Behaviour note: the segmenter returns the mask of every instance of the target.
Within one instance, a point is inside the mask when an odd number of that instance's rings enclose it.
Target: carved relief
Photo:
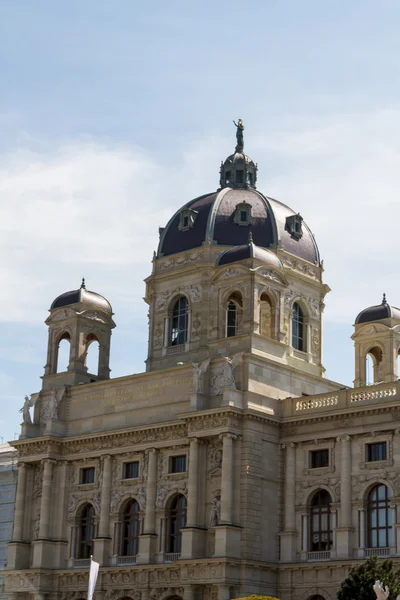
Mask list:
[[[320,343],[319,328],[317,327],[313,327],[312,330],[311,345],[313,354],[316,355],[319,353]]]
[[[296,260],[286,259],[288,258],[281,258],[282,261],[285,267],[297,271],[302,274],[314,279],[318,279],[318,275],[317,270],[311,267]]]
[[[200,285],[196,284],[191,284],[193,285],[186,285],[184,288],[184,292],[188,295],[192,302],[193,303],[199,302],[201,299],[201,289]]]
[[[225,357],[222,365],[213,372],[210,382],[210,394],[214,396],[222,394],[225,388],[237,389],[234,373],[236,367],[242,362],[244,353],[243,352],[235,354],[231,360],[229,357]]]
[[[154,347],[161,347],[163,344],[163,330],[162,325],[161,323],[157,323],[155,328],[154,337]]]
[[[200,313],[195,313],[193,319],[192,339],[198,339],[200,336],[200,325],[201,327]]]

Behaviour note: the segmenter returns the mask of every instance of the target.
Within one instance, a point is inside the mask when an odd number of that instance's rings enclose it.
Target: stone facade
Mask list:
[[[7,565],[7,550],[8,542],[11,540],[14,514],[15,495],[17,482],[17,452],[8,443],[0,445],[0,573]],[[1,573],[0,578],[0,600],[7,599],[4,589],[4,578]]]
[[[298,214],[246,186],[242,166],[244,159],[255,174],[255,164],[238,151],[221,168],[221,181],[232,181],[231,164],[241,185],[231,184],[210,197],[214,203],[206,220],[200,214],[209,199],[195,201],[175,216],[176,233],[168,239],[171,224],[161,234],[160,248],[146,283],[146,301],[149,306],[149,343],[146,373],[109,380],[110,335],[114,325],[110,304],[93,292],[75,290],[56,298],[50,309],[48,358],[41,391],[26,400],[20,439],[13,443],[20,456],[13,537],[9,545],[6,588],[11,600],[80,600],[87,590],[89,555],[101,563],[96,599],[166,600],[173,597],[188,600],[224,600],[253,593],[277,596],[283,600],[306,600],[317,595],[330,600],[352,564],[372,554],[400,556],[400,427],[400,391],[397,377],[399,321],[394,312],[377,324],[357,323],[355,330],[356,361],[354,390],[323,378],[322,345],[324,297],[329,291],[313,237]],[[248,234],[248,243],[236,246],[218,225],[218,213],[223,206],[226,228],[240,237],[250,224],[261,240],[257,225],[264,221],[272,240],[261,249]],[[58,343],[66,339],[72,344],[68,371],[57,372]],[[100,343],[99,373],[88,373],[85,360],[90,343]],[[373,356],[375,383],[367,387],[365,363],[367,355]],[[205,228],[202,240],[193,242],[199,226]],[[171,250],[175,236],[178,241],[182,247]]]

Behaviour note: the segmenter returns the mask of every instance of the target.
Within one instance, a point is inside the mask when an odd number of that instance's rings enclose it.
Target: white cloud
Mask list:
[[[79,284],[79,277],[86,276],[89,287],[107,296],[118,309],[117,320],[125,322],[137,308],[144,314],[142,279],[150,273],[152,253],[158,242],[158,225],[164,225],[176,209],[191,198],[217,188],[219,161],[233,149],[233,140],[206,136],[183,149],[180,164],[159,164],[142,149],[85,141],[63,144],[56,150],[37,152],[25,149],[0,157],[0,286],[5,292],[0,295],[0,319],[38,325],[45,317],[45,310],[55,295]],[[259,189],[300,211],[315,234],[325,262],[325,278],[334,290],[327,299],[327,318],[351,322],[360,309],[379,301],[384,290],[393,304],[400,300],[400,286],[397,275],[397,242],[400,213],[400,111],[391,110],[374,114],[281,122],[260,126],[260,135],[254,138],[246,130],[246,149],[259,164]]]

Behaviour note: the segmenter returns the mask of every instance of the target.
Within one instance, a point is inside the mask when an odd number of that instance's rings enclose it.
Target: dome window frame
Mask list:
[[[286,217],[286,228],[293,239],[299,240],[303,237],[303,230],[302,226],[303,222],[303,218],[299,213],[297,214]]]
[[[182,231],[186,231],[193,228],[198,213],[199,212],[189,208],[184,208],[180,213],[180,218],[178,226],[178,230],[182,232]]]
[[[244,201],[236,205],[235,210],[233,217],[234,223],[240,226],[250,226],[253,224],[252,209],[252,205]]]

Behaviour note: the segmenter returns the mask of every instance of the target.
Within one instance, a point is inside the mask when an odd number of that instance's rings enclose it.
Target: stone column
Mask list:
[[[364,508],[360,508],[358,509],[359,515],[359,548],[363,550],[365,549],[365,510]]]
[[[391,547],[392,547],[395,554],[397,554],[397,543],[396,536],[397,530],[396,526],[397,518],[397,513],[396,504],[392,503],[394,504],[390,504],[390,508],[392,511],[392,542]]]
[[[58,498],[56,514],[57,515],[54,530],[54,537],[58,540],[65,539],[66,533],[66,521],[65,517],[67,497],[66,489],[67,483],[68,461],[59,461],[57,468],[59,476],[57,492]]]
[[[157,550],[156,521],[156,503],[157,469],[157,450],[153,448],[146,450],[148,458],[146,493],[146,503],[143,533],[141,536],[139,547],[139,554],[136,560],[137,564],[147,564],[155,562],[155,558]]]
[[[344,435],[337,438],[337,442],[341,443],[341,465],[340,478],[341,482],[340,493],[340,503],[339,526],[336,530],[337,550],[337,558],[352,558],[353,541],[352,536],[353,532],[352,523],[352,509],[351,464],[351,439],[349,435]]]
[[[284,562],[290,562],[294,560],[296,549],[296,538],[297,534],[296,527],[296,515],[295,511],[296,499],[295,492],[296,470],[296,447],[294,443],[282,444],[283,451],[285,451],[284,468],[284,531],[280,534],[281,540],[281,560]]]
[[[351,486],[351,440],[350,436],[346,435],[338,438],[341,443],[341,471],[340,478],[341,482],[340,507],[340,527],[352,527],[351,510],[352,505]]]
[[[102,457],[103,461],[103,474],[101,494],[101,506],[98,537],[104,538],[106,537],[110,537],[110,502],[112,471],[112,460],[110,455],[106,455]]]
[[[198,512],[197,508],[198,504],[198,490],[199,468],[199,440],[193,437],[190,441],[189,468],[188,481],[188,495],[187,518],[187,527],[196,527],[198,524]]]
[[[232,524],[233,490],[233,442],[237,436],[229,433],[220,435],[223,441],[222,473],[221,474],[221,517],[220,524]]]
[[[157,450],[153,448],[146,451],[148,455],[148,470],[147,477],[146,500],[146,506],[144,526],[144,533],[155,533],[155,519],[156,497],[157,469]]]
[[[284,503],[284,531],[291,532],[295,531],[295,490],[296,468],[295,444],[293,442],[282,447],[286,448],[285,465]]]
[[[56,464],[56,461],[49,459],[42,460],[43,466],[43,474],[42,493],[40,509],[40,523],[38,537],[39,540],[49,539],[49,531],[51,507],[51,497],[53,486],[53,465]]]
[[[302,549],[303,553],[308,551],[308,515],[307,513],[303,513],[302,518],[303,518],[303,522]]]
[[[15,505],[14,524],[13,535],[13,541],[21,541],[23,538],[23,529],[25,509],[26,480],[27,472],[27,466],[23,463],[18,464],[18,476],[16,496]]]

